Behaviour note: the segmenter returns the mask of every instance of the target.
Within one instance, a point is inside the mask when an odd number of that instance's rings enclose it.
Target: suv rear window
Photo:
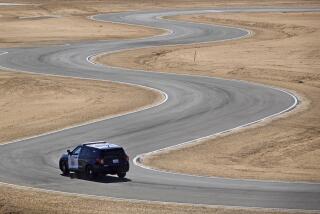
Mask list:
[[[110,149],[102,151],[102,155],[104,159],[108,158],[117,157],[121,157],[125,156],[125,152],[124,152],[123,148],[117,148],[113,149]]]

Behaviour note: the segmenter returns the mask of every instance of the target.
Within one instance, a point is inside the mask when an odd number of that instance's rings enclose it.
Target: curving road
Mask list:
[[[90,55],[127,49],[174,44],[185,44],[236,39],[247,36],[248,31],[236,28],[163,20],[161,16],[191,13],[217,12],[219,11],[207,10],[133,12],[98,15],[92,19],[136,24],[168,29],[165,35],[133,40],[122,40],[72,43],[68,45],[26,48],[0,49],[0,66],[11,69],[66,76],[128,82],[158,89],[167,94],[168,98],[163,104],[149,109],[106,120],[0,146],[0,181],[14,184],[67,192],[122,198],[187,203],[217,205],[314,210],[320,210],[320,184],[275,182],[199,177],[160,172],[144,169],[133,164],[126,183],[111,176],[95,182],[78,179],[71,179],[60,175],[57,162],[62,152],[80,143],[95,140],[106,140],[124,146],[131,157],[148,152],[189,141],[244,125],[293,108],[296,103],[295,97],[283,91],[268,87],[240,81],[235,81],[204,77],[136,71],[91,64],[87,59]],[[316,9],[270,9],[252,8],[250,9],[222,9],[218,12],[303,11],[320,11]]]

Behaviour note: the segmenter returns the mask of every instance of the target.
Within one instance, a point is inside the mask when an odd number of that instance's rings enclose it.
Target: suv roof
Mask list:
[[[96,142],[91,142],[83,144],[85,146],[86,146],[98,149],[105,150],[119,148],[123,148],[118,145],[109,143],[108,143],[104,141],[98,141]]]

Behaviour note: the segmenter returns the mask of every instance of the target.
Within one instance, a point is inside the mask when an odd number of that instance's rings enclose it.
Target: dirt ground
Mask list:
[[[134,38],[159,34],[164,31],[157,29],[121,25],[103,22],[97,22],[86,19],[86,17],[95,14],[106,12],[113,12],[137,10],[173,8],[207,7],[238,6],[245,6],[250,5],[261,6],[270,5],[270,1],[266,0],[259,1],[249,0],[234,0],[230,1],[218,0],[213,1],[211,0],[187,0],[183,1],[179,0],[164,0],[160,1],[152,0],[106,0],[94,1],[72,0],[68,1],[54,0],[43,1],[39,0],[19,0],[18,3],[26,3],[26,5],[8,6],[0,5],[0,27],[1,31],[0,38],[0,47],[31,46],[42,44],[51,44],[85,40],[121,39],[128,38]],[[280,1],[273,1],[273,6],[313,6],[319,3],[317,0],[284,0]],[[0,2],[11,2],[13,1],[2,1]]]
[[[318,110],[320,106],[320,41],[319,37],[320,29],[320,13],[256,13],[254,14],[218,14],[183,16],[176,19],[212,23],[217,23],[240,26],[250,29],[256,33],[253,37],[236,41],[199,45],[137,50],[102,57],[97,61],[117,66],[169,72],[193,74],[246,80],[281,87],[295,91],[304,99],[298,114],[293,115],[287,118],[274,121],[266,126],[244,131],[240,133],[206,141],[200,145],[153,156],[144,159],[144,163],[153,167],[171,171],[193,174],[239,178],[286,180],[320,181],[320,114]],[[123,58],[126,58],[126,63],[121,63]],[[193,60],[196,51],[196,61]]]
[[[195,206],[189,205],[182,205],[167,203],[140,202],[115,200],[108,198],[102,198],[98,199],[93,197],[89,197],[69,195],[65,195],[57,193],[50,193],[42,191],[27,189],[29,188],[18,188],[0,184],[0,189],[2,194],[0,194],[0,213],[7,213],[14,214],[23,213],[27,214],[46,213],[74,213],[78,214],[93,213],[97,214],[114,213],[123,214],[127,213],[134,214],[161,214],[159,213],[168,214],[185,214],[183,213],[192,214],[213,214],[211,213],[220,214],[252,214],[257,213],[262,214],[293,213],[278,210],[264,209],[254,209],[226,208],[217,206],[215,207]]]
[[[46,3],[42,5],[12,6],[0,6],[0,27],[1,31],[0,38],[0,47],[33,46],[40,44],[52,44],[88,40],[121,39],[142,37],[143,36],[151,36],[156,34],[160,34],[164,31],[156,29],[132,26],[122,25],[104,22],[98,22],[87,18],[88,16],[99,13],[98,12],[94,13],[88,8],[72,8],[70,4],[69,7],[65,8],[61,4],[57,9],[57,4]],[[105,11],[113,11],[107,8],[105,5]]]
[[[161,96],[157,92],[138,87],[105,81],[92,81],[70,78],[65,78],[0,71],[0,116],[1,120],[0,125],[0,142],[4,142],[24,137],[31,136],[92,120],[133,110],[155,103],[161,100]]]

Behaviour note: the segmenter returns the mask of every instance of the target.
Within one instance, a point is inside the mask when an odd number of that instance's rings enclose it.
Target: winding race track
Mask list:
[[[0,49],[0,66],[10,69],[65,76],[118,81],[141,85],[157,89],[166,94],[167,99],[160,105],[133,113],[28,139],[13,143],[6,144],[0,147],[0,181],[13,184],[67,192],[132,199],[200,204],[314,210],[320,210],[320,183],[299,183],[245,180],[188,176],[145,169],[132,164],[127,181],[109,177],[94,182],[81,179],[72,179],[60,175],[58,160],[61,154],[68,149],[86,141],[105,140],[124,146],[131,157],[163,148],[190,141],[254,122],[292,109],[298,103],[295,97],[283,91],[269,87],[245,82],[204,77],[137,71],[108,67],[91,63],[88,57],[104,52],[112,52],[126,49],[165,45],[185,44],[236,39],[247,36],[249,32],[243,29],[166,20],[159,17],[190,13],[221,12],[298,11],[320,11],[316,9],[238,9],[171,11],[134,12],[99,15],[90,18],[100,20],[136,24],[168,29],[166,34],[143,39],[87,42],[75,43],[64,45],[30,48]]]

